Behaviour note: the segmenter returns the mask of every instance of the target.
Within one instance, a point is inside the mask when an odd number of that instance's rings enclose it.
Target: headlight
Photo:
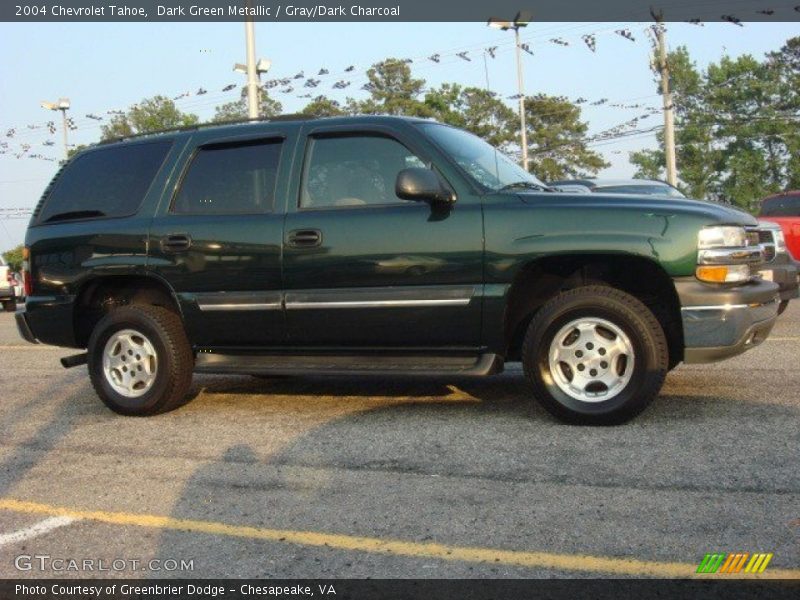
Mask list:
[[[698,265],[695,273],[697,278],[701,281],[713,283],[730,283],[745,282],[749,280],[751,275],[750,265],[759,263],[763,261],[763,252],[760,245],[749,245],[748,234],[744,227],[736,226],[710,226],[699,231],[698,238]]]
[[[741,247],[747,246],[747,233],[743,227],[735,226],[712,226],[700,230],[698,237],[698,249]]]
[[[773,235],[775,243],[776,252],[781,253],[786,253],[787,249],[783,229],[779,230],[773,230]]]

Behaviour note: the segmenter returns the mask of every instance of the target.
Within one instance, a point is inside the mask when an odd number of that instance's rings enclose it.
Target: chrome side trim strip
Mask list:
[[[470,302],[472,298],[454,298],[450,299],[416,299],[360,301],[306,301],[286,302],[286,310],[321,309],[354,308],[381,308],[404,307],[447,306],[467,306]]]
[[[708,305],[692,306],[682,307],[680,311],[705,310],[727,310],[747,308],[749,306],[746,304],[726,304],[722,305]]]
[[[247,303],[209,304],[197,303],[200,310],[205,312],[224,311],[246,311],[269,310],[278,310],[282,309],[282,303]]]
[[[302,310],[327,309],[434,307],[455,306],[468,306],[477,292],[476,286],[446,286],[354,288],[304,290],[281,292],[202,292],[185,296],[187,300],[194,301],[199,309],[204,312],[225,311]]]
[[[477,290],[475,285],[446,285],[444,286],[410,286],[305,290],[287,291],[284,297],[284,305],[287,310],[370,308],[390,308],[464,306],[469,305]]]

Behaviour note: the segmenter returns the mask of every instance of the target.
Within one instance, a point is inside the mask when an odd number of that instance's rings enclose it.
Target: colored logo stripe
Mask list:
[[[773,556],[773,553],[758,553],[752,554],[746,553],[709,553],[705,554],[697,569],[696,573],[712,574],[716,573],[725,574],[733,574],[740,573],[744,567],[744,573],[763,573]]]

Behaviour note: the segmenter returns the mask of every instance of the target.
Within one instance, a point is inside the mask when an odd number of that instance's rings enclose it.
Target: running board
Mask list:
[[[201,352],[196,355],[195,372],[210,374],[301,375],[366,375],[465,376],[486,376],[501,372],[503,368],[503,360],[495,354],[485,354],[469,356],[347,355],[282,355],[230,354]]]

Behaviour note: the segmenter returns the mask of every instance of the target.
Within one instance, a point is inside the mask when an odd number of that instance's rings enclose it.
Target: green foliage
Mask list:
[[[248,112],[247,91],[244,87],[239,100],[226,103],[215,108],[215,115],[212,121],[219,122],[248,119]],[[266,90],[259,88],[259,113],[260,117],[270,117],[280,115],[282,111],[282,106],[280,102],[270,97]]]
[[[23,256],[23,246],[21,243],[20,245],[3,253],[3,257],[8,265],[11,271],[18,272],[22,270]]]
[[[423,94],[426,86],[425,80],[412,77],[410,66],[400,59],[386,59],[369,69],[370,98],[362,102],[349,99],[343,110],[345,114],[388,114],[430,118],[471,131],[496,146],[508,152],[519,152],[519,114],[504,102],[494,93],[477,87],[464,87],[455,83],[446,83]],[[607,165],[598,154],[588,149],[584,141],[588,126],[580,120],[581,109],[564,98],[540,96],[526,99],[526,106],[532,170],[543,179],[595,173]],[[313,112],[314,101],[304,111]]]
[[[399,59],[389,58],[372,66],[367,72],[370,88],[370,98],[357,105],[357,112],[364,114],[378,114],[416,116],[423,117],[430,116],[430,110],[420,98],[425,88],[425,80],[412,78],[409,64]]]
[[[67,159],[71,159],[74,155],[89,147],[89,145],[85,144],[80,144],[72,148],[69,148],[67,155]]]
[[[463,128],[481,137],[494,146],[503,147],[514,141],[517,122],[516,113],[501,101],[493,92],[473,87],[463,88],[457,84],[443,84],[440,88],[427,92],[424,101],[431,116],[442,122]]]
[[[800,38],[792,38],[778,51],[769,53],[762,62],[747,54],[734,59],[724,56],[701,72],[682,46],[668,56],[676,114],[676,156],[679,175],[685,192],[692,197],[724,199],[744,209],[755,211],[761,198],[770,193],[800,186],[800,134],[796,128],[800,98]],[[662,149],[631,153],[630,160],[637,168],[637,176],[663,177],[664,154],[662,133],[658,137]]]
[[[193,125],[198,123],[199,119],[196,115],[181,112],[171,99],[158,95],[152,98],[146,99],[131,107],[125,114],[114,116],[108,125],[102,126],[102,139],[104,140],[173,128]]]
[[[345,110],[338,102],[321,95],[315,98],[302,109],[301,113],[307,115],[323,117],[341,116],[347,114],[346,108]]]
[[[588,125],[580,120],[581,108],[565,98],[540,94],[525,99],[526,125],[529,149],[529,170],[545,181],[582,176],[595,173],[608,165],[599,154],[589,149],[586,144]]]

